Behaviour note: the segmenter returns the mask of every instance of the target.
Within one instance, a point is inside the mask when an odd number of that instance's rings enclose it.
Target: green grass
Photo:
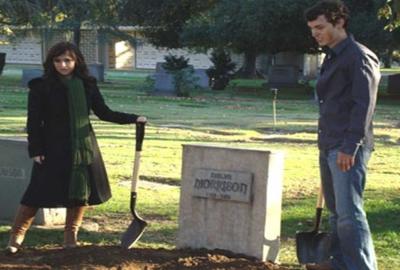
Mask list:
[[[190,98],[149,96],[145,78],[148,72],[123,72],[109,71],[106,82],[99,85],[109,106],[113,109],[145,115],[149,118],[141,161],[140,179],[148,181],[139,183],[138,211],[145,219],[150,221],[150,226],[138,243],[139,247],[174,248],[178,226],[179,190],[182,159],[182,144],[191,143],[217,144],[226,146],[278,150],[285,151],[285,165],[282,216],[282,243],[279,261],[293,269],[298,269],[295,252],[294,237],[296,231],[310,230],[312,226],[317,188],[319,179],[316,142],[317,107],[311,99],[311,93],[308,88],[280,89],[277,102],[277,126],[273,126],[271,92],[262,86],[263,81],[236,80],[225,91],[213,91],[205,90],[193,92]],[[380,269],[400,269],[400,219],[398,214],[400,210],[400,175],[399,171],[400,155],[400,138],[399,125],[400,105],[398,100],[379,99],[375,120],[376,148],[369,165],[369,172],[365,195],[365,206],[369,219],[378,258]],[[88,211],[87,218],[100,224],[99,232],[85,232],[80,236],[84,242],[96,244],[118,244],[120,235],[127,227],[131,219],[129,212],[129,184],[134,152],[134,125],[121,126],[100,121],[93,115],[92,120],[108,171],[114,197],[109,201]],[[25,136],[24,129],[26,118],[26,101],[27,91],[19,86],[20,75],[17,69],[6,68],[4,75],[0,77],[0,137]],[[27,245],[40,248],[59,244],[62,240],[61,229],[33,228],[26,240]],[[9,224],[2,224],[0,228],[0,246],[6,245]],[[326,230],[326,212],[323,225]],[[157,183],[170,183],[167,187]]]

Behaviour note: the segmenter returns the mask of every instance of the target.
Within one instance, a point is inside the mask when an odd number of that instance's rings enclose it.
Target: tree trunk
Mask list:
[[[244,62],[242,66],[235,74],[236,77],[253,79],[257,78],[261,78],[263,77],[260,72],[257,71],[256,66],[256,61],[258,53],[251,51],[247,51],[249,52],[244,52]]]
[[[393,49],[388,48],[390,49],[387,50],[387,54],[383,57],[384,68],[391,68],[392,64],[393,56]]]
[[[81,37],[80,24],[76,26],[73,29],[73,42],[79,49],[80,41]]]

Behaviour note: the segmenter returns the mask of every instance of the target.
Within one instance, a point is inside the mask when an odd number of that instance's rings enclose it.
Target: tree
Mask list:
[[[394,51],[400,47],[400,29],[394,28],[389,29],[386,25],[390,24],[390,20],[382,17],[378,17],[377,14],[384,3],[385,5],[386,0],[366,0],[362,1],[352,0],[344,0],[350,9],[351,17],[349,24],[349,29],[351,33],[353,33],[357,40],[365,45],[378,54],[386,68],[391,66],[392,55]]]
[[[129,24],[134,21],[136,26],[138,26],[137,31],[141,34],[146,37],[148,41],[157,47],[174,48],[181,48],[183,45],[180,37],[185,23],[192,17],[202,12],[211,8],[219,0],[138,0],[136,1],[125,1],[121,14],[120,13],[121,24]]]
[[[382,5],[378,12],[378,16],[381,18],[387,19],[388,21],[386,28],[391,31],[392,30],[398,28],[400,25],[400,0],[384,0],[385,3]]]
[[[15,37],[17,33],[34,25],[43,23],[41,22],[42,17],[38,15],[40,11],[38,11],[37,6],[33,4],[33,2],[28,0],[14,1],[0,0],[0,34],[10,37]]]
[[[214,8],[193,18],[188,24],[184,30],[183,36],[184,44],[190,47],[199,47],[205,49],[220,47],[227,48],[235,52],[244,54],[244,63],[239,72],[244,77],[257,77],[256,64],[256,58],[261,53],[268,53],[273,54],[284,51],[294,51],[305,52],[316,48],[315,44],[312,40],[303,17],[303,12],[305,8],[309,6],[312,1],[308,0],[276,0],[272,1],[256,0],[221,0],[216,4]]]
[[[59,29],[73,31],[73,41],[78,47],[80,43],[81,31],[82,27],[102,29],[111,33],[121,34],[118,29],[119,25],[119,14],[122,12],[123,6],[119,0],[24,0],[14,1],[0,0],[0,25],[3,33],[12,37],[22,30],[33,29],[42,29],[46,31],[52,29]]]

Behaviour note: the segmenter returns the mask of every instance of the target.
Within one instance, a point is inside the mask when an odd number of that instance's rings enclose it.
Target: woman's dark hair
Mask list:
[[[48,77],[57,76],[58,72],[56,70],[53,62],[55,58],[65,53],[69,53],[75,61],[75,67],[73,73],[77,76],[83,80],[88,81],[92,81],[94,78],[89,75],[88,69],[83,55],[77,46],[72,43],[63,41],[55,44],[49,50],[47,54],[45,62],[43,63],[44,71],[44,77]]]
[[[344,28],[346,28],[349,17],[349,10],[347,6],[343,2],[339,0],[322,0],[317,3],[313,6],[306,10],[304,14],[306,21],[312,21],[316,20],[318,16],[323,15],[326,17],[327,21],[335,25],[340,19],[344,19]]]

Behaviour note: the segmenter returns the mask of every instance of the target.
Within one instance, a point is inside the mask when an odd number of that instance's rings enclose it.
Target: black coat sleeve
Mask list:
[[[34,79],[28,83],[29,88],[28,99],[27,122],[28,144],[28,148],[29,156],[33,157],[45,154],[43,141],[44,139],[44,126],[43,128],[44,115],[43,98],[41,95],[43,84],[41,79]]]
[[[135,123],[139,115],[119,112],[114,111],[109,108],[105,103],[104,99],[101,94],[98,88],[96,83],[92,83],[90,87],[91,91],[90,95],[91,103],[91,108],[96,116],[105,121],[112,122],[120,124],[124,124]]]

